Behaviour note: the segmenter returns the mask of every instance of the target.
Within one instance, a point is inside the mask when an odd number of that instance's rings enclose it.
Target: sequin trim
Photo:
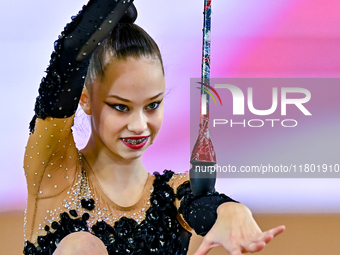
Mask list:
[[[144,218],[139,224],[137,220],[123,216],[116,221],[106,218],[107,216],[99,215],[99,219],[95,224],[91,226],[91,219],[97,211],[98,205],[91,211],[80,207],[82,199],[94,199],[92,189],[89,187],[87,178],[83,170],[79,181],[75,184],[70,193],[71,197],[76,195],[77,199],[69,201],[64,201],[64,208],[70,211],[68,213],[64,212],[59,215],[59,220],[55,220],[42,228],[48,233],[44,236],[38,236],[38,247],[28,241],[25,244],[24,254],[52,254],[61,240],[67,235],[74,232],[83,231],[89,231],[101,239],[107,248],[109,254],[186,254],[191,234],[183,230],[177,219],[177,209],[174,204],[176,197],[173,190],[168,183],[173,175],[172,171],[164,171],[163,175],[154,172],[155,178],[152,189],[158,192],[151,192],[150,203],[150,207],[145,211]],[[186,238],[184,243],[182,242],[183,236],[183,232]],[[52,216],[57,212],[53,210],[51,214]],[[113,222],[114,224],[107,224]]]

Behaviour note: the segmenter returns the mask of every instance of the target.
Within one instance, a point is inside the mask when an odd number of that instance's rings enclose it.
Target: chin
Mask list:
[[[143,156],[144,152],[142,153],[129,153],[122,155],[120,155],[122,159],[129,160],[137,160],[139,159]]]
[[[118,155],[123,159],[130,160],[134,160],[139,159],[143,156],[145,152],[148,147],[147,145],[145,149],[143,147],[143,150],[129,151],[124,150],[123,152],[121,149],[120,153],[116,154]]]

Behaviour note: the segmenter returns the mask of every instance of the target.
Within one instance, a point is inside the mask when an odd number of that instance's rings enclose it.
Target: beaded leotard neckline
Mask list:
[[[102,197],[109,207],[117,211],[116,213],[108,213],[109,209],[104,207],[99,206],[104,210],[96,212],[97,217],[92,217],[100,219],[112,224],[116,221],[123,217],[134,219],[139,224],[145,218],[145,214],[146,210],[150,207],[150,196],[153,191],[153,187],[152,183],[154,179],[154,177],[148,173],[147,179],[140,197],[136,203],[130,206],[125,207],[117,204],[113,201],[108,196],[103,189],[91,167],[84,156],[82,156],[82,168],[81,183],[79,193],[84,194],[81,198],[87,200],[94,199],[95,204],[97,199],[99,198],[95,198],[93,193],[90,188],[95,186],[99,197]],[[93,185],[89,185],[89,180],[92,180]],[[95,223],[93,220],[89,225],[94,225]],[[85,171],[84,164],[85,163],[87,167]],[[107,217],[103,216],[107,213]]]
[[[95,203],[96,199],[93,194],[93,187],[90,187],[88,178],[85,171],[82,170],[81,177],[77,183],[72,187],[72,194],[78,197],[77,201],[70,202],[66,201],[65,208],[69,209],[69,213],[65,212],[61,213],[59,222],[55,221],[45,227],[47,235],[38,237],[38,247],[27,241],[25,248],[25,254],[53,254],[49,251],[54,251],[58,243],[67,235],[74,232],[83,231],[89,231],[102,240],[106,246],[109,254],[181,254],[187,251],[187,245],[182,246],[181,237],[181,227],[177,219],[177,208],[174,206],[175,196],[173,189],[167,183],[172,178],[174,173],[170,171],[164,171],[163,175],[156,173],[154,175],[153,190],[156,192],[151,192],[149,201],[150,205],[144,214],[144,219],[139,222],[132,217],[123,216],[112,224],[109,218],[114,216],[108,212],[103,215],[97,208],[101,206]],[[91,227],[91,219],[98,213],[98,221]],[[76,204],[81,206],[74,210]],[[79,193],[79,189],[86,192]],[[40,253],[43,249],[47,253]],[[54,229],[53,234],[50,228]],[[106,211],[104,207],[102,211]]]

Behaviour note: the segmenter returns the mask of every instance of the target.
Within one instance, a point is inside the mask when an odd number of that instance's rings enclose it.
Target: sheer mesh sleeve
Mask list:
[[[25,151],[24,164],[25,173],[27,182],[28,196],[24,227],[24,235],[26,240],[32,240],[33,235],[42,227],[37,222],[43,223],[43,213],[57,204],[61,204],[61,200],[58,195],[62,194],[72,186],[78,172],[80,172],[81,164],[79,160],[78,151],[75,145],[71,129],[73,121],[73,117],[65,119],[60,119],[49,117],[44,120],[38,118],[36,121],[36,129],[34,133],[30,134],[28,143]]]
[[[77,158],[77,150],[72,135],[71,128],[73,121],[73,117],[66,119],[59,119],[50,117],[44,120],[38,119],[36,121],[36,132],[30,135],[25,152],[24,165],[28,188],[28,193],[36,198],[51,197],[61,192],[72,183],[69,181],[74,179],[73,173],[67,170],[74,168],[74,161],[73,157]],[[56,179],[64,181],[56,183]]]

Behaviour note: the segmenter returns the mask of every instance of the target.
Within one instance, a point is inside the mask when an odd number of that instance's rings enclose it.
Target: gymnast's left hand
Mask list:
[[[252,253],[260,251],[276,236],[285,230],[285,226],[279,226],[263,232],[261,230],[255,221],[249,208],[240,203],[228,202],[219,206],[217,212],[218,216],[214,225],[204,238],[202,244],[194,254],[195,255],[204,255],[208,253],[210,249],[216,246],[222,246],[232,255],[241,255],[248,252]]]

